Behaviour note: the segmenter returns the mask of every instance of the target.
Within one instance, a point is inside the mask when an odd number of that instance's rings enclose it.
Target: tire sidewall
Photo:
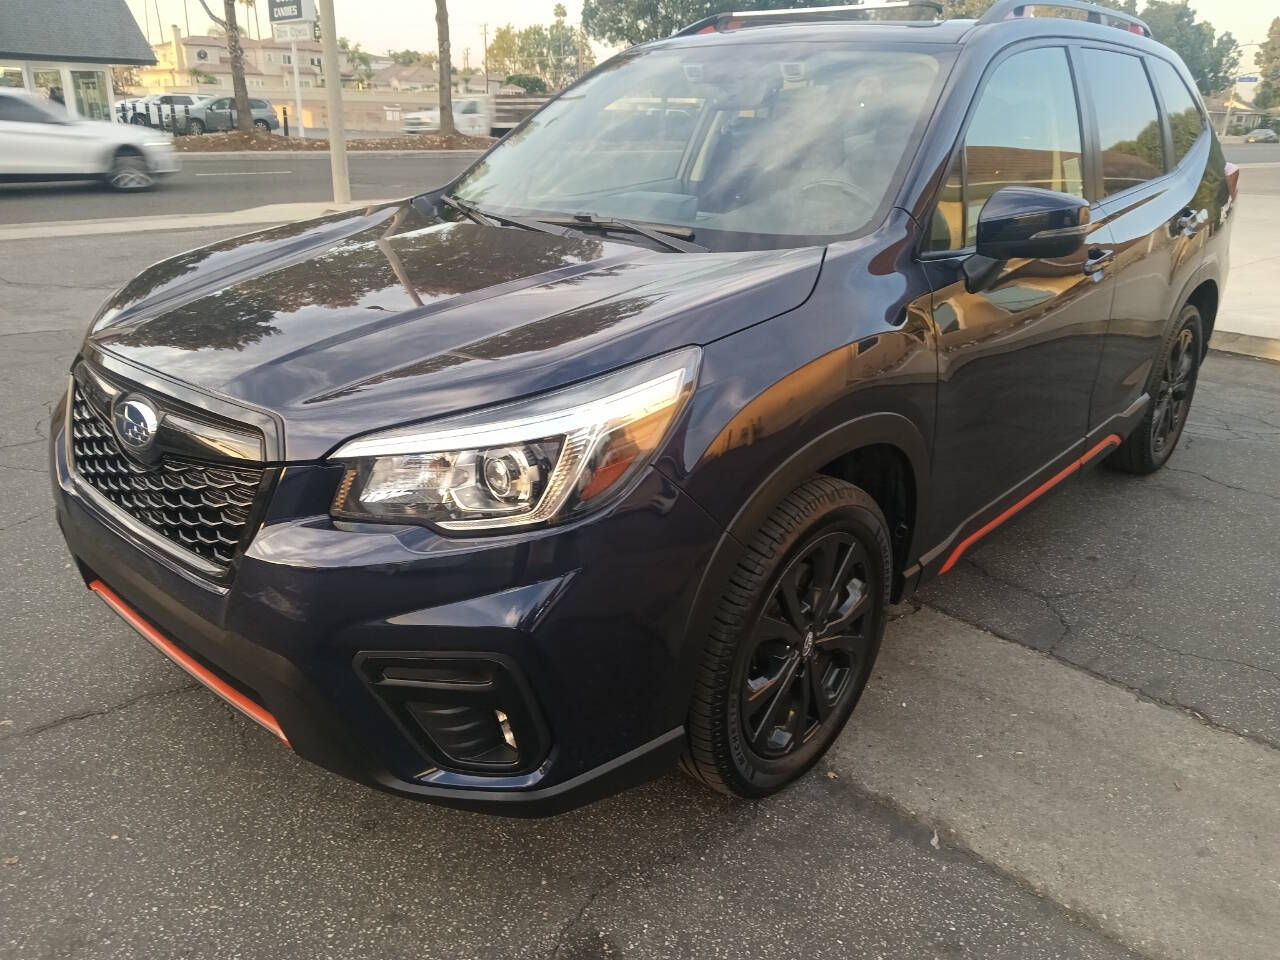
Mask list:
[[[1163,378],[1171,352],[1182,331],[1190,327],[1193,333],[1194,361],[1190,383],[1186,396],[1187,414],[1173,435],[1159,451],[1155,447],[1155,402],[1153,397],[1150,416],[1145,421],[1145,441],[1150,459],[1155,466],[1164,465],[1177,447],[1188,419],[1198,380],[1199,369],[1204,355],[1203,322],[1198,307],[1188,302],[1180,310],[1165,341],[1156,367],[1153,371],[1149,390],[1154,391]]]
[[[766,796],[811,769],[836,739],[858,703],[875,662],[886,621],[892,565],[890,549],[883,519],[865,508],[848,502],[828,504],[794,532],[771,562],[738,633],[736,649],[729,677],[729,686],[718,731],[723,741],[716,752],[729,760],[729,769],[721,772],[741,796]],[[742,728],[739,692],[745,680],[751,650],[748,639],[780,576],[811,542],[834,531],[853,533],[862,543],[870,559],[881,561],[872,609],[867,615],[868,646],[858,674],[852,680],[853,690],[829,721],[828,728],[792,753],[777,759],[758,758],[746,743]]]

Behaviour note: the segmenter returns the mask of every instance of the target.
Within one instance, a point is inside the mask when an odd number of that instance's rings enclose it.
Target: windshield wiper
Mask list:
[[[671,225],[645,225],[626,219],[581,212],[569,218],[542,218],[542,222],[576,228],[597,229],[602,231],[631,233],[642,236],[677,252],[707,252],[707,248],[680,237],[692,238],[694,234],[691,228]]]
[[[471,203],[443,194],[439,197],[444,203],[461,212],[477,223],[487,226],[513,226],[527,230],[547,233],[558,236],[567,236],[572,231],[540,220],[505,215],[483,210]]]
[[[445,194],[440,194],[439,199],[446,205],[462,213],[467,217],[480,225],[491,226],[497,225],[493,219],[483,214],[470,204]]]

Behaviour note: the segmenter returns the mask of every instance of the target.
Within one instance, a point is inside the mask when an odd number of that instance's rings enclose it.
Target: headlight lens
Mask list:
[[[522,401],[424,425],[385,432],[345,444],[332,456],[348,465],[331,510],[335,518],[362,521],[428,523],[449,531],[490,530],[561,520],[605,503],[657,453],[693,388],[701,353],[692,347],[567,388]]]

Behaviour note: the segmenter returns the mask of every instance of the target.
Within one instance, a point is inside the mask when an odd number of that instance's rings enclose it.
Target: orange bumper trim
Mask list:
[[[956,564],[966,549],[1032,502],[1076,472],[1101,453],[1111,447],[1120,445],[1122,441],[1120,435],[1110,434],[1079,458],[1053,476],[964,539],[952,552],[940,570],[939,575],[946,573]]]
[[[225,682],[179,648],[164,636],[100,580],[94,580],[87,586],[101,597],[114,611],[143,637],[196,680],[229,704],[272,733],[288,746],[289,741],[273,715]]]

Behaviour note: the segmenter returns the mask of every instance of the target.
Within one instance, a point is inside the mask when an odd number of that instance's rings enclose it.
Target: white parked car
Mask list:
[[[493,109],[490,99],[483,97],[454,99],[452,103],[455,127],[458,133],[471,136],[489,136],[493,119]],[[439,106],[423,111],[404,114],[402,121],[404,132],[410,134],[424,133],[438,131],[440,124],[440,115]]]
[[[70,116],[60,104],[18,90],[0,90],[0,181],[37,181],[102,179],[114,189],[135,191],[152,187],[160,175],[175,172],[180,168],[170,137],[146,127],[77,119]]]

